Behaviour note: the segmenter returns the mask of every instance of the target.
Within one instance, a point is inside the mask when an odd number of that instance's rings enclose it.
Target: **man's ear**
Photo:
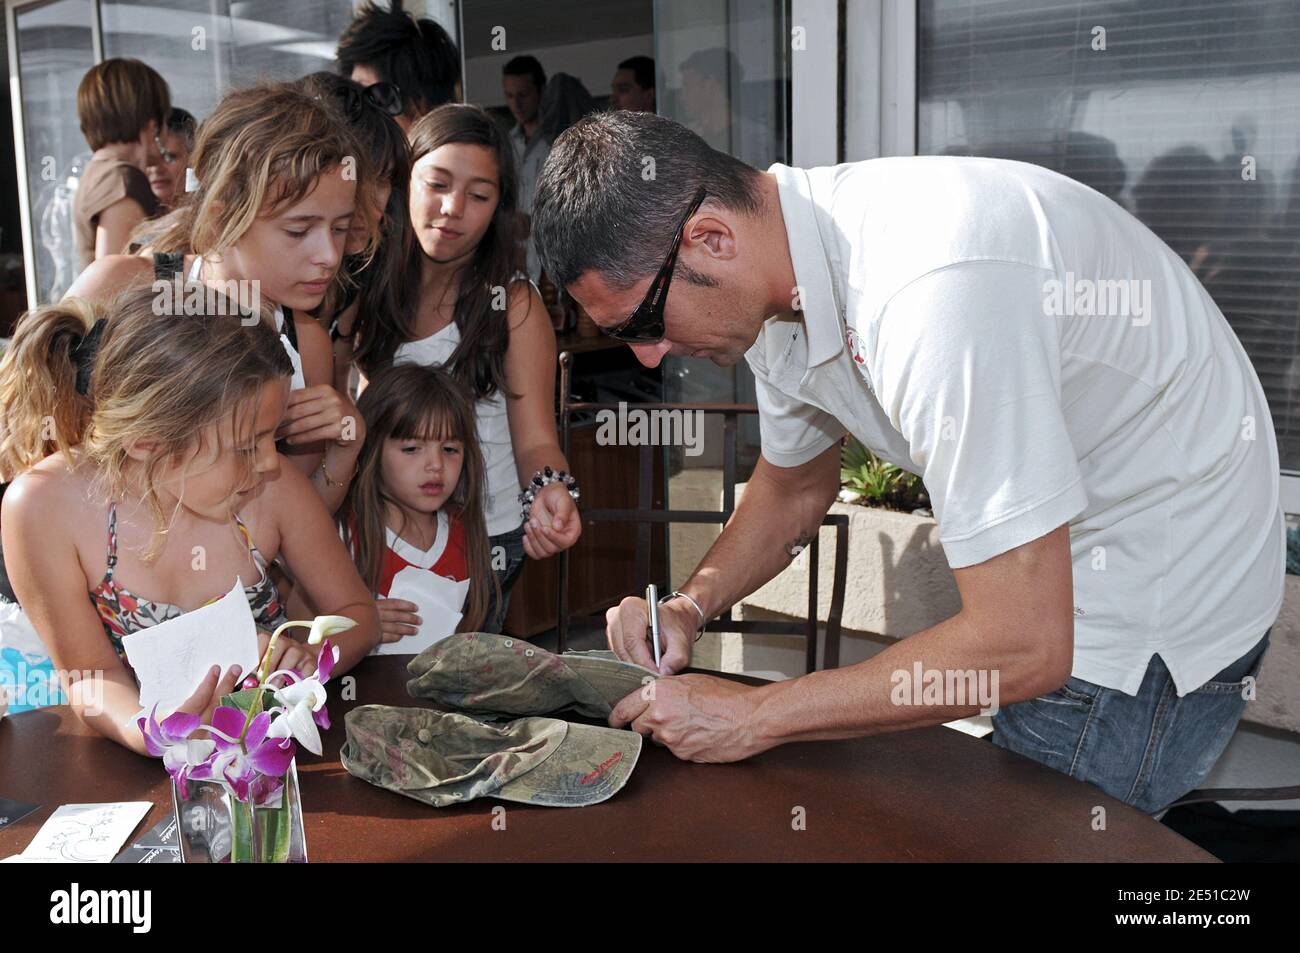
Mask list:
[[[684,238],[684,243],[703,245],[710,257],[721,260],[731,260],[737,256],[737,236],[730,223],[720,216],[705,214],[687,225],[687,234]]]

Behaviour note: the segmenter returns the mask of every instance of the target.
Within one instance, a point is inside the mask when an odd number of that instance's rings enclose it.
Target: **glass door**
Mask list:
[[[724,151],[763,171],[774,162],[789,163],[790,30],[788,4],[782,0],[696,0],[690,4],[656,0],[654,31],[659,113],[694,130],[716,149]],[[744,361],[725,369],[706,361],[668,356],[663,362],[667,400],[674,402],[755,402],[756,396],[752,374]],[[746,478],[759,453],[758,420],[753,416],[741,419],[738,435],[740,478]],[[701,456],[691,459],[691,466],[718,467],[722,462],[721,416],[714,414],[708,425],[718,432],[706,432]]]
[[[58,301],[74,277],[71,206],[77,177],[90,152],[78,124],[75,95],[82,75],[99,60],[99,35],[94,0],[11,0],[6,6],[12,88],[14,92],[16,153],[19,161],[19,185],[25,259],[31,264],[26,275],[28,304]]]

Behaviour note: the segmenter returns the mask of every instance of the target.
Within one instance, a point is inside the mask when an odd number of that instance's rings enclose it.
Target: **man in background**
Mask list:
[[[197,124],[194,116],[186,110],[176,107],[172,107],[163,131],[158,138],[159,152],[158,161],[147,166],[145,171],[152,191],[160,204],[168,209],[174,208],[185,192],[186,180],[185,172],[188,166]]]
[[[646,56],[633,56],[619,63],[611,83],[611,91],[609,101],[610,109],[616,109],[645,112],[656,112],[655,69],[655,60]]]
[[[527,242],[527,270],[531,280],[538,280],[541,269],[530,233],[533,197],[540,172],[549,152],[550,142],[541,130],[540,109],[542,94],[546,84],[546,75],[540,63],[535,57],[523,55],[512,58],[503,69],[503,89],[507,104],[516,122],[509,134],[515,155],[518,177],[518,207],[522,221],[522,234],[529,235]]]

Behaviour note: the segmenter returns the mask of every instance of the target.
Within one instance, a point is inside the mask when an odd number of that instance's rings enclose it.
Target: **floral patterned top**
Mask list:
[[[106,575],[90,595],[109,639],[119,657],[125,659],[122,639],[125,635],[178,617],[186,611],[174,605],[144,599],[129,592],[113,577],[117,558],[116,503],[110,505],[109,522],[109,548]],[[235,520],[248,545],[250,553],[261,574],[257,583],[244,589],[258,629],[273,630],[288,619],[284,605],[274,581],[267,572],[266,561],[254,545],[250,533],[236,514]],[[207,603],[215,602],[219,595]]]

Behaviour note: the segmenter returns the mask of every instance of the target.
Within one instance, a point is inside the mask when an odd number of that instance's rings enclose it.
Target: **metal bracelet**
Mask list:
[[[667,601],[679,596],[684,598],[690,602],[696,610],[700,617],[700,624],[695,638],[697,642],[704,632],[707,621],[704,611],[698,602],[690,595],[682,591],[674,590],[674,591],[660,598],[657,602],[661,605]]]

